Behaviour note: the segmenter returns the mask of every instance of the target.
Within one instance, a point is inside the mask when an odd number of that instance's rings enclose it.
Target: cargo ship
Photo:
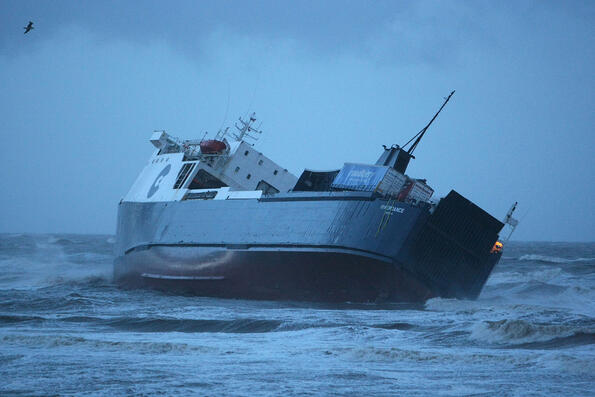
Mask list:
[[[322,172],[305,169],[298,177],[256,149],[251,142],[261,133],[255,126],[255,114],[235,125],[237,131],[221,130],[213,139],[181,140],[157,130],[150,139],[155,151],[127,194],[119,203],[113,279],[123,287],[155,288],[171,292],[225,298],[345,302],[421,302],[433,297],[476,299],[502,252],[499,234],[505,224],[453,190],[440,200],[432,198],[434,192],[425,179],[409,177],[406,171],[418,143],[451,97],[453,90],[428,124],[404,145],[384,146],[375,164],[345,163],[340,169]]]

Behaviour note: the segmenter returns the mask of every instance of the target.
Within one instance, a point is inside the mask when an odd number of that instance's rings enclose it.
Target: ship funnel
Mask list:
[[[379,158],[375,164],[375,165],[388,166],[403,174],[405,174],[410,159],[415,157],[411,154],[402,149],[399,145],[394,145],[390,147],[383,145],[384,151]]]

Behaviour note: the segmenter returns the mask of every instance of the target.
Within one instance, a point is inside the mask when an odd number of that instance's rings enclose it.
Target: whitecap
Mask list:
[[[497,344],[509,344],[516,345],[537,342],[543,342],[555,339],[568,337],[582,331],[579,328],[562,325],[545,325],[532,323],[524,320],[516,319],[513,320],[507,319],[497,321],[481,321],[473,326],[471,332],[471,339],[481,342]]]

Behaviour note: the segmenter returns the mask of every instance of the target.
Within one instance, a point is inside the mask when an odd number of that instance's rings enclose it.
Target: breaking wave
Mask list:
[[[67,284],[101,286],[111,282],[112,274],[113,248],[111,244],[104,240],[91,236],[83,236],[25,235],[20,236],[0,238],[0,284],[4,287],[17,289],[28,288],[40,288]]]
[[[521,319],[511,320],[506,319],[497,321],[483,321],[477,324],[472,328],[471,335],[471,339],[481,342],[486,342],[491,344],[508,345],[515,345],[518,347],[536,347],[540,346],[563,347],[570,345],[583,344],[595,344],[595,332],[589,329],[585,329],[575,326],[535,324]]]

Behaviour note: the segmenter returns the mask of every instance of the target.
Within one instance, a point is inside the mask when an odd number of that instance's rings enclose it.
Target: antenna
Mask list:
[[[444,102],[440,108],[427,125],[415,135],[406,143],[402,146],[403,150],[409,143],[415,139],[415,141],[408,150],[407,153],[412,156],[413,152],[417,146],[423,136],[445,106],[455,92],[454,90],[446,97]]]
[[[243,120],[239,116],[239,120],[243,127],[239,127],[236,123],[235,126],[239,133],[240,134],[232,134],[236,140],[241,141],[245,138],[244,137],[250,138],[256,141],[259,137],[251,135],[248,133],[261,134],[263,131],[253,128],[252,125],[256,120],[254,111],[250,116],[247,122]]]

